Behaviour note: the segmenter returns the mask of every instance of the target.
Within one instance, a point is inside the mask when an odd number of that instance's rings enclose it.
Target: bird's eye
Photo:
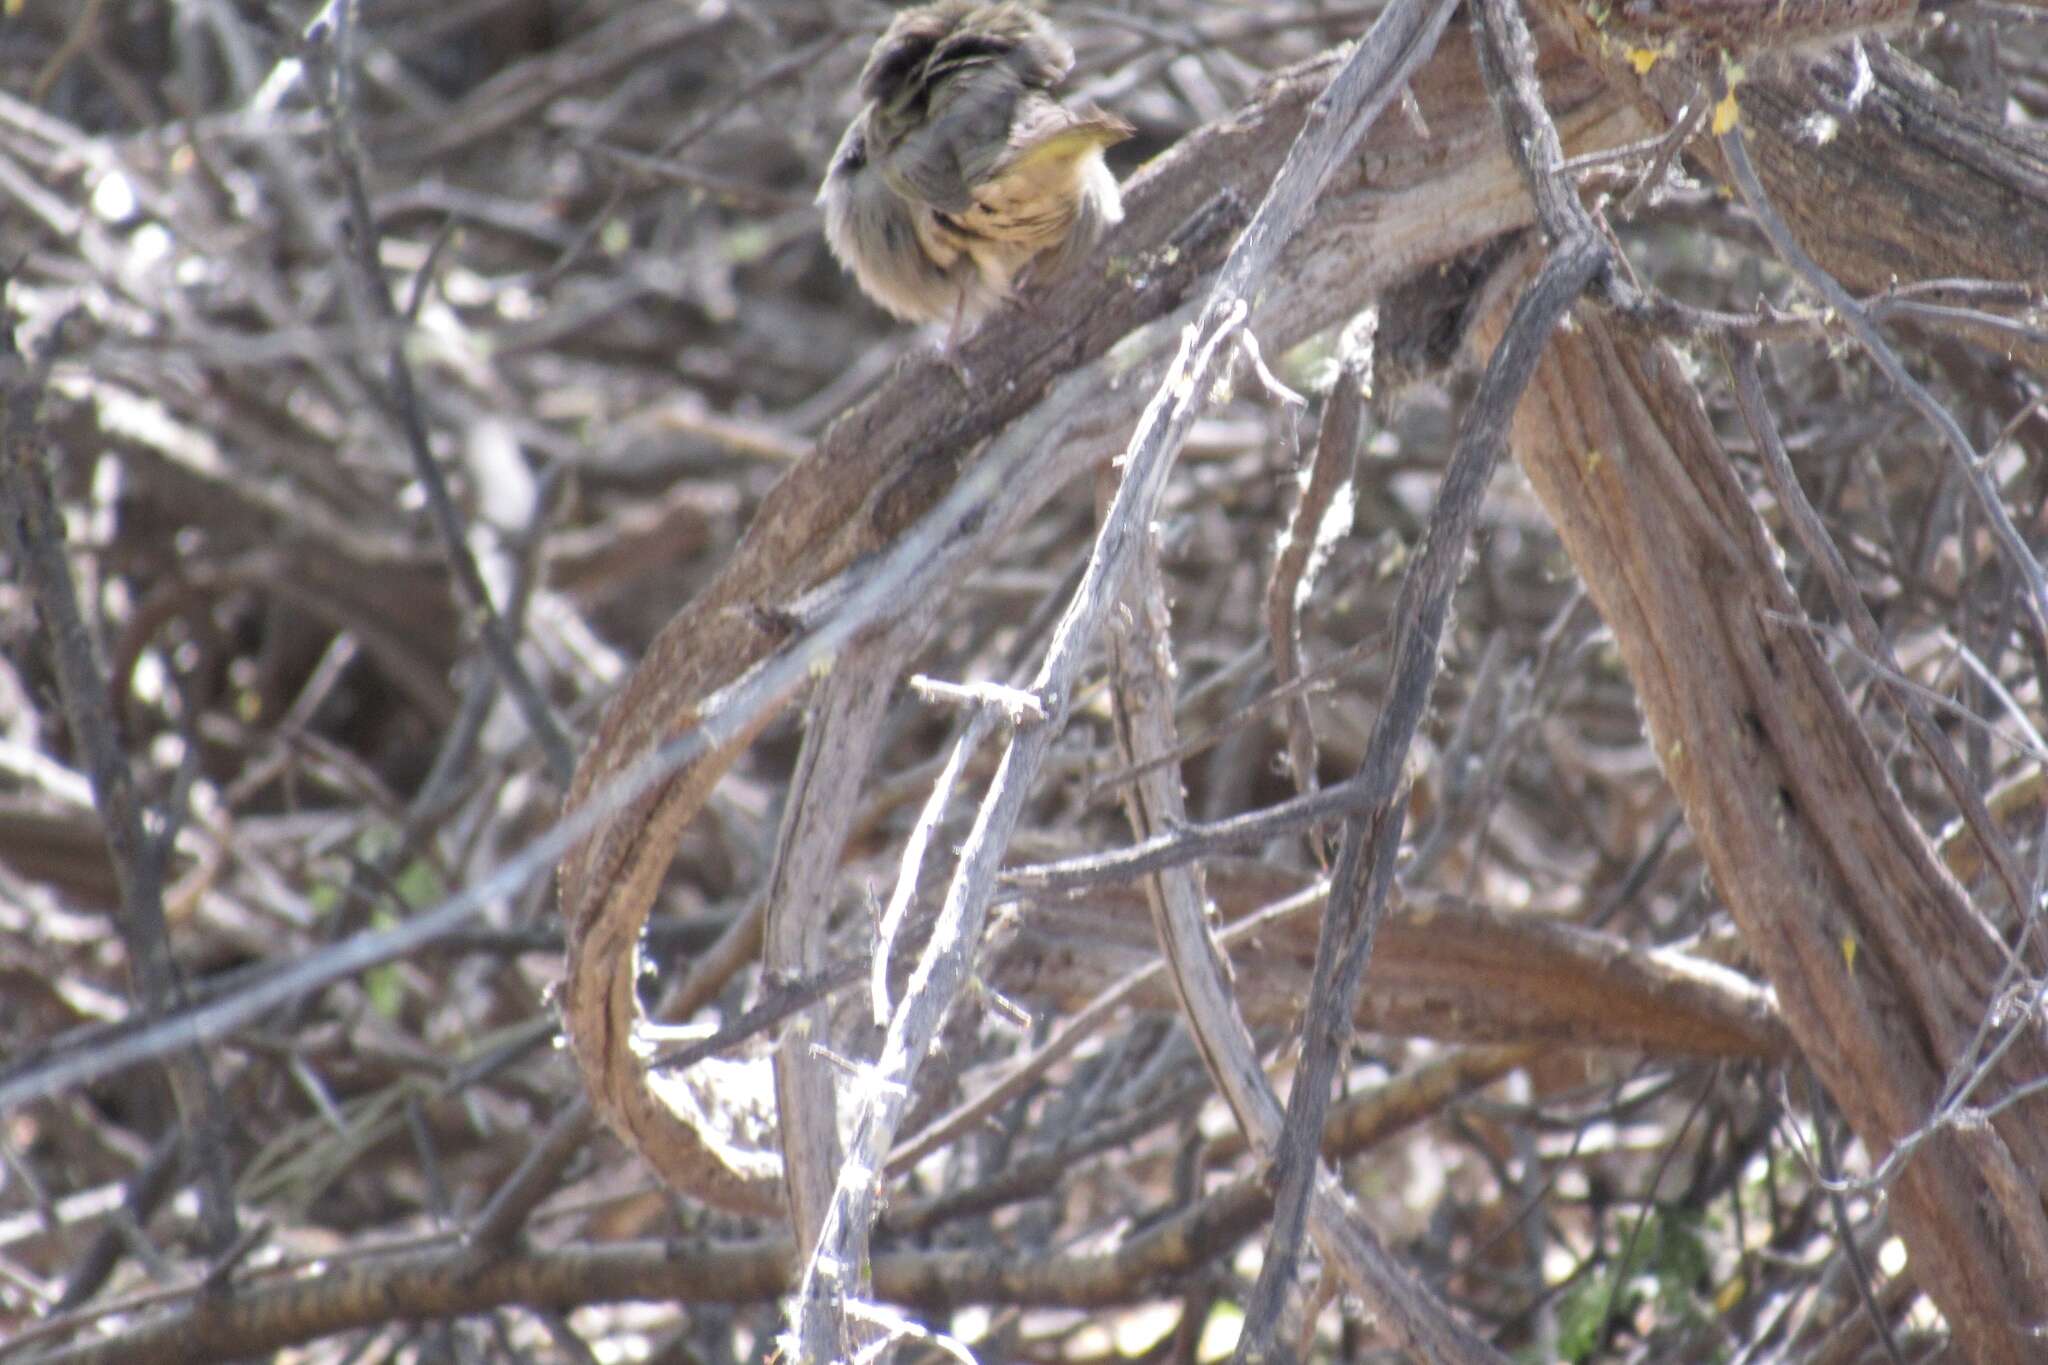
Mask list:
[[[864,169],[868,163],[868,156],[864,136],[856,135],[848,140],[832,169],[834,174],[852,175]]]

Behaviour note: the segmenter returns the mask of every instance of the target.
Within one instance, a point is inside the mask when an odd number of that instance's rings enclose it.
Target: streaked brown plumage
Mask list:
[[[1023,4],[941,0],[900,12],[871,52],[858,86],[865,103],[844,134],[820,192],[830,249],[872,299],[900,319],[923,322],[951,319],[954,333],[1010,296],[1021,274],[1057,274],[1123,216],[1119,191],[1101,150],[1132,135],[1125,121],[1099,110],[1069,111],[1051,93],[1073,65],[1073,51],[1041,16]]]

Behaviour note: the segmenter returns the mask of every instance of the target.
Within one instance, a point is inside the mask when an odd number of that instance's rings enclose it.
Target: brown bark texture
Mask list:
[[[0,7],[0,1300],[0,1363],[369,1359],[1158,1359],[1328,1360],[2048,1360],[2048,576],[2048,11],[2039,0],[1567,0],[1050,6],[1079,57],[1063,96],[1121,118],[1122,223],[942,352],[867,304],[825,251],[814,201],[883,11],[834,1],[503,0],[252,7],[100,1]]]

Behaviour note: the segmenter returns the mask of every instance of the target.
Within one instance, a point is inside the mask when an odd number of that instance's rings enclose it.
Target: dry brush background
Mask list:
[[[806,1121],[795,1222],[811,1229],[872,1061],[1005,744],[1035,732],[1029,715],[910,687],[909,677],[1025,688],[1085,574],[1138,410],[1371,6],[1145,0],[1055,7],[1081,56],[1074,87],[1131,120],[1129,222],[1086,269],[984,327],[954,372],[856,295],[825,255],[811,201],[881,6],[520,0],[321,8],[208,0],[0,8],[0,262],[14,347],[0,357],[0,1098],[0,1360],[751,1360],[800,1316],[770,1058]],[[2041,1076],[2044,633],[2033,553],[2048,536],[2048,14],[1985,2],[1887,20],[1858,44],[1758,26],[1725,106],[1711,13],[1613,35],[1607,8],[1530,6],[1560,169],[1463,11],[1250,294],[1252,350],[1229,339],[1102,638],[1089,647],[1008,843],[987,936],[899,1115],[865,1269],[879,1314],[831,1323],[920,1360],[949,1332],[985,1361],[1221,1358],[1254,1295],[1275,1184],[1206,1069],[1153,917],[1212,904],[1233,1003],[1283,1094],[1296,1069],[1328,880],[1395,669],[1398,605],[1509,310],[1582,190],[1615,261],[1542,355],[1458,573],[1441,666],[1412,750],[1391,895],[1341,1049],[1322,1153],[1405,1281],[1470,1331],[1434,1348],[1536,1360],[2025,1360],[2048,1301]],[[1306,1358],[1366,1361],[1433,1349],[1319,1234],[1274,1330]],[[1855,297],[1975,458],[1963,459],[1773,239],[1778,218]],[[790,673],[650,795],[615,800],[603,779],[702,723],[778,659]],[[889,552],[929,532],[965,558],[826,645]],[[637,988],[669,1053],[714,1054],[645,1088],[645,1056],[596,1024]],[[934,787],[949,794],[900,909],[891,894]],[[561,811],[607,821],[551,878]]]

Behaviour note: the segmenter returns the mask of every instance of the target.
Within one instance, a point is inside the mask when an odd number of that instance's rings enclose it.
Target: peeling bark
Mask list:
[[[1751,952],[1776,989],[1787,1028],[1876,1161],[1926,1124],[2004,960],[2004,951],[1906,812],[1798,611],[1768,535],[1735,477],[1673,348],[1584,308],[1554,339],[1514,425],[1514,449],[1611,629],[1639,693],[1655,750]],[[2048,1106],[2037,1100],[2010,1110],[1993,1125],[1928,1134],[1890,1185],[1894,1214],[1915,1268],[1974,1361],[2037,1360],[2036,1328],[2048,1317],[2048,1227],[2039,1197],[2040,1135]],[[2048,1046],[2031,1031],[2007,1057],[1994,1088],[2048,1070]],[[1477,330],[1479,345],[1500,324],[1491,318]]]

